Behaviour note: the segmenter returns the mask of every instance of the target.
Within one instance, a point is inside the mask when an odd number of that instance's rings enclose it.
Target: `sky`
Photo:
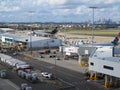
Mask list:
[[[120,0],[0,0],[0,22],[80,22],[91,21],[93,16],[93,9],[89,8],[90,7],[96,7],[98,8],[94,9],[94,19],[95,21],[101,19],[111,19],[114,21],[120,21]]]

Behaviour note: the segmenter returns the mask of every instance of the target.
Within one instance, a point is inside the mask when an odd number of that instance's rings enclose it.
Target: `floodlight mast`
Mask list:
[[[32,55],[32,16],[34,12],[35,11],[29,11],[30,17],[31,26],[30,31],[30,52]]]
[[[92,46],[93,48],[94,38],[94,10],[99,7],[91,6],[93,7],[88,7],[91,8],[93,10],[92,23]]]

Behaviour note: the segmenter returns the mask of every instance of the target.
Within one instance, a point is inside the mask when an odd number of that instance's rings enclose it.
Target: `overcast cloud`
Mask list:
[[[115,21],[119,21],[120,19],[120,0],[0,0],[0,14],[1,18],[0,21],[3,22],[27,22],[31,21],[36,22],[34,21],[41,22],[60,22],[64,21],[79,22],[91,20],[92,16],[92,9],[88,8],[91,6],[95,6],[99,8],[95,9],[95,20],[102,19],[111,19]]]

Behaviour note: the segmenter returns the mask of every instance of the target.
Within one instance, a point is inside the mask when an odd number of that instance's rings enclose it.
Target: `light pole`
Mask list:
[[[92,46],[93,48],[94,36],[94,9],[98,8],[99,7],[91,6],[93,7],[88,7],[91,8],[93,10],[92,23]]]
[[[30,29],[30,52],[32,55],[32,16],[34,12],[35,11],[29,11],[30,17],[31,26]]]
[[[54,70],[55,78],[55,82],[57,85],[56,78],[57,77],[56,74],[57,76],[56,69],[56,65],[57,67],[56,60],[55,58],[55,64],[54,68],[55,72]]]
[[[91,6],[93,7],[88,7],[91,8],[93,10],[92,23],[92,50],[93,52],[93,48],[94,38],[94,10],[99,7]],[[92,80],[94,78],[94,80],[97,80],[97,73],[95,71],[95,75],[93,78],[93,72],[90,73],[90,78],[88,79]]]
[[[66,45],[67,37],[66,39],[67,34],[67,30],[66,29],[67,25],[66,18],[68,17],[65,16],[63,17],[64,21],[63,19],[64,25],[64,42]]]

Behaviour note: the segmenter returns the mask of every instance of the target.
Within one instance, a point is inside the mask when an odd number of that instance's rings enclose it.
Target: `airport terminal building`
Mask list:
[[[22,44],[26,45],[27,49],[33,48],[31,49],[45,48],[50,48],[59,47],[62,43],[63,42],[59,39],[46,37],[42,37],[38,36],[40,37],[29,35],[22,35],[18,34],[4,33],[5,34],[1,34],[0,38],[3,43],[10,44]]]

